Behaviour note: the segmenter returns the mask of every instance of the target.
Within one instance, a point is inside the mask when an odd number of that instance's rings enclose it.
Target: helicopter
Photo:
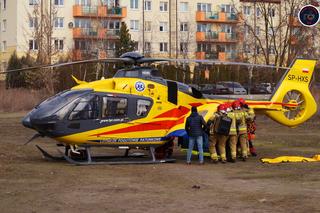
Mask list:
[[[112,78],[89,82],[81,81],[73,77],[77,85],[68,90],[59,93],[49,98],[38,105],[23,118],[22,123],[25,127],[32,129],[37,132],[27,143],[39,137],[48,137],[54,139],[58,146],[64,146],[65,152],[60,151],[62,157],[53,156],[37,145],[36,146],[46,159],[64,159],[75,165],[147,163],[161,163],[174,161],[174,159],[166,159],[158,160],[155,156],[155,148],[162,146],[175,137],[186,137],[185,122],[191,111],[191,106],[195,106],[207,122],[220,104],[233,101],[229,99],[218,97],[207,97],[191,86],[178,82],[162,78],[159,70],[140,65],[166,61],[176,61],[185,62],[185,59],[166,59],[146,58],[135,51],[123,54],[120,58],[112,58],[72,62],[55,65],[41,66],[41,68],[47,68],[79,63],[104,62],[120,62],[130,66],[127,68],[118,70]],[[286,72],[268,101],[247,100],[246,102],[257,114],[264,114],[280,124],[290,127],[295,127],[307,121],[317,110],[317,105],[309,89],[315,66],[317,61],[310,59],[296,59],[290,68],[285,68]],[[151,160],[125,161],[97,161],[98,157],[92,156],[90,151],[92,147],[109,147],[124,148],[126,151],[124,156],[128,157],[129,149],[140,148],[150,150]],[[238,64],[242,65],[272,67],[269,65],[257,65],[233,62],[223,62],[211,60],[190,60],[196,63],[223,64]],[[21,69],[12,71],[21,71],[39,68],[39,67]],[[81,155],[80,159],[74,155]]]

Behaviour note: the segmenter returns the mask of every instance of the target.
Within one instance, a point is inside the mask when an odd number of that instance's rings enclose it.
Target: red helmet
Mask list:
[[[241,105],[240,101],[237,100],[233,102],[232,105],[233,109],[240,108],[241,106]]]
[[[225,103],[225,104],[227,107],[228,108],[232,108],[232,103],[228,102],[229,103]]]
[[[239,101],[241,105],[242,106],[246,104],[245,100],[243,98],[240,98],[236,100]]]
[[[226,111],[228,107],[227,106],[226,104],[220,104],[217,109],[219,110],[217,111]]]

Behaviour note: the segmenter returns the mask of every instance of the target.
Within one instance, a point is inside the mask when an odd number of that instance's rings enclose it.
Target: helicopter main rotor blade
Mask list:
[[[272,65],[268,65],[256,64],[240,62],[231,62],[215,60],[211,60],[207,59],[208,60],[190,59],[168,59],[168,61],[173,62],[187,63],[192,62],[197,63],[201,63],[215,65],[239,65],[253,67],[273,68],[278,69],[283,69],[288,70],[291,68],[287,67],[283,67]]]
[[[82,64],[99,62],[110,63],[134,63],[134,60],[133,60],[129,58],[104,58],[102,59],[94,59],[77,61],[61,63],[58,64],[42,65],[30,67],[28,67],[17,69],[4,71],[0,72],[0,74],[3,74],[15,72],[19,72],[33,70],[37,70],[42,69],[59,67],[71,65]]]

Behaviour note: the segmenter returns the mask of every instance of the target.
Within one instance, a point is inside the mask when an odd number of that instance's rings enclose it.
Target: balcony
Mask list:
[[[127,15],[127,8],[125,7],[114,7],[110,8],[107,8],[107,17],[112,18],[125,18]]]
[[[105,6],[92,6],[78,5],[74,5],[73,8],[73,16],[76,17],[91,17],[91,18],[95,17],[99,17],[99,18],[103,17],[107,17],[107,7]]]
[[[125,7],[117,7],[107,8],[107,6],[90,6],[78,5],[74,5],[73,8],[73,16],[76,17],[102,18],[125,18],[127,15],[127,8]]]
[[[230,24],[234,23],[235,24],[239,23],[239,18],[236,14],[221,12],[211,12],[197,11],[196,14],[196,20],[197,22],[201,22],[220,23],[226,23]]]
[[[96,53],[92,52],[89,50],[83,50],[75,49],[77,50],[73,50],[73,60],[79,60],[92,59],[96,59],[97,56]],[[98,52],[99,52],[98,58],[100,59],[103,58],[107,58],[107,52],[103,50],[99,50]]]
[[[107,31],[107,29],[103,28],[73,28],[73,38],[76,39],[106,39]]]
[[[211,60],[228,61],[234,61],[240,58],[236,52],[206,52],[202,51],[200,52],[196,52],[196,59],[201,60]]]
[[[120,30],[118,29],[108,29],[106,33],[108,39],[119,39],[120,34]]]
[[[233,43],[238,42],[238,41],[237,37],[235,33],[231,33],[231,34],[223,32],[196,32],[196,41],[199,42],[208,42],[225,43]]]

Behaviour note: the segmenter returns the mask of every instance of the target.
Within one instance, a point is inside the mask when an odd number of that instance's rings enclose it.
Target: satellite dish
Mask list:
[[[69,22],[68,25],[68,26],[70,29],[73,28],[73,22]]]

